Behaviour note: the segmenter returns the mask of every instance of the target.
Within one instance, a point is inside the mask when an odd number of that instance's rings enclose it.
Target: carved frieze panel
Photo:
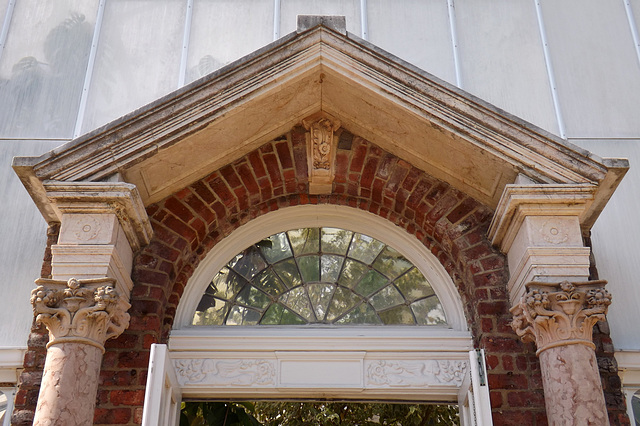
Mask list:
[[[368,387],[423,387],[447,385],[456,386],[460,386],[468,369],[468,365],[466,361],[458,360],[423,360],[419,361],[415,360],[401,361],[377,360],[368,362],[364,365],[366,369],[365,384]]]
[[[276,382],[276,364],[274,360],[256,359],[234,360],[194,359],[177,359],[173,361],[180,385],[204,384],[212,386],[240,386],[244,387],[263,386],[275,386]]]

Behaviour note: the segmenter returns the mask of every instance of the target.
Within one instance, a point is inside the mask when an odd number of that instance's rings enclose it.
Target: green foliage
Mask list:
[[[457,406],[446,405],[333,402],[258,402],[254,405],[250,403],[200,402],[190,402],[183,405],[181,416],[181,426],[257,426],[331,426],[335,425],[354,426],[416,426],[439,425],[459,425]]]
[[[254,404],[247,402],[183,402],[180,417],[180,426],[261,426],[261,424],[254,416],[255,408]]]

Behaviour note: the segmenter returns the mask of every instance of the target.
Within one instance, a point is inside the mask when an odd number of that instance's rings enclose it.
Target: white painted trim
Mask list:
[[[21,369],[22,371],[24,358],[27,348],[23,347],[0,347],[0,382],[9,383],[17,383]]]
[[[16,393],[16,388],[0,388],[0,392],[4,393],[7,399],[7,404],[5,410],[5,416],[1,426],[10,426],[12,413],[13,412],[15,395]]]
[[[178,84],[177,88],[179,88],[185,85],[188,57],[192,22],[193,8],[193,0],[187,0],[187,7],[185,15],[184,27],[183,34],[183,40],[181,52],[181,58],[179,71]]]
[[[280,31],[281,9],[281,0],[274,0],[274,4],[273,27],[273,41],[279,40],[280,36]]]
[[[142,426],[178,425],[179,421],[180,405],[182,397],[181,388],[179,384],[172,364],[169,358],[169,354],[166,345],[158,344],[152,344],[150,354],[148,374],[146,385],[142,422]]]
[[[640,351],[616,351],[614,355],[618,365],[619,375],[622,381],[623,387],[632,387],[640,389]]]
[[[640,65],[640,36],[638,33],[638,28],[637,28],[630,0],[623,0],[628,21],[637,58]]]
[[[489,390],[487,379],[487,373],[485,363],[485,356],[484,349],[479,350],[473,350],[469,352],[469,359],[471,375],[471,380],[475,413],[475,419],[478,426],[493,426]]]
[[[361,36],[363,40],[368,40],[368,4],[367,0],[360,0],[360,7],[361,29]]]
[[[10,0],[7,7],[3,21],[2,25],[0,28],[0,59],[2,58],[2,54],[7,41],[8,33],[13,14],[14,9],[16,0]]]
[[[436,327],[395,326],[347,327],[334,326],[322,327],[297,326],[285,327],[256,326],[252,327],[218,327],[213,334],[211,328],[190,326],[184,329],[172,331],[169,345],[171,352],[222,351],[237,351],[252,352],[286,350],[299,350],[303,348],[310,351],[334,350],[339,351],[357,351],[412,352],[431,353],[433,357],[438,357],[437,353],[466,352],[472,348],[471,334],[467,331],[457,331]]]
[[[305,205],[291,207],[268,213],[255,219],[240,227],[214,247],[199,264],[186,286],[184,293],[178,306],[174,323],[174,329],[180,329],[190,325],[197,306],[206,288],[215,274],[228,263],[232,257],[257,241],[279,232],[304,227],[319,227],[323,226],[338,227],[365,234],[384,242],[397,250],[416,266],[430,282],[443,307],[449,326],[454,330],[467,330],[467,325],[462,304],[457,289],[444,268],[428,249],[412,235],[388,221],[371,213],[349,207],[333,205]]]

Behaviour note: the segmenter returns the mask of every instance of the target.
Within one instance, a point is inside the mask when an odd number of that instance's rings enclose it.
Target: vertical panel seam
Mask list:
[[[639,65],[640,65],[640,38],[634,17],[633,11],[629,0],[623,0],[632,37]]]
[[[562,115],[554,72],[547,39],[545,27],[542,14],[542,9],[540,0],[534,0],[538,22],[539,31],[542,44],[544,58],[548,77],[551,89],[551,93],[555,111],[560,137],[566,140],[566,131],[564,121]]]
[[[458,48],[457,32],[455,10],[454,0],[447,0],[450,30],[452,44],[453,54],[454,68],[455,72],[456,84],[459,88],[463,88],[462,81]]]
[[[274,4],[273,25],[273,41],[279,40],[280,36],[280,31],[281,9],[281,1],[279,0],[274,0]]]
[[[11,0],[8,4],[0,34],[0,61],[2,56],[6,43],[9,28],[12,18],[16,0]]]
[[[368,40],[368,7],[367,0],[360,0],[360,6],[361,28],[361,36],[364,40]]]
[[[184,26],[183,39],[180,64],[178,82],[178,88],[184,86],[186,78],[186,72],[188,57],[191,31],[193,11],[193,0],[187,0],[187,7],[185,17],[185,22]]]
[[[98,8],[90,52],[89,55],[80,101],[73,134],[73,138],[77,137],[81,134],[84,118],[86,111],[90,86],[92,81],[96,57],[102,25],[106,0],[100,0]]]

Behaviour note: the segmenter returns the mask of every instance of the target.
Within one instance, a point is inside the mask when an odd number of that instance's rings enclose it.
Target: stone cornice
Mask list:
[[[576,216],[583,221],[585,216],[594,200],[597,187],[591,184],[563,185],[540,184],[532,185],[516,185],[512,184],[506,186],[498,205],[488,232],[488,236],[493,244],[498,247],[504,252],[508,252],[526,216]]]
[[[209,137],[196,138],[197,132],[217,132],[218,127],[212,125],[254,105],[259,109],[264,107],[258,102],[288,87],[295,92],[299,81],[326,77],[335,84],[358,88],[379,100],[397,109],[397,114],[410,115],[417,125],[440,129],[449,135],[458,150],[480,151],[504,166],[504,170],[479,183],[472,178],[458,176],[460,169],[447,164],[442,166],[436,157],[429,157],[428,148],[413,150],[398,141],[393,147],[406,159],[419,158],[429,170],[463,190],[468,187],[469,193],[493,206],[510,176],[519,172],[539,182],[554,183],[608,183],[597,195],[599,202],[592,204],[601,209],[628,167],[627,162],[609,163],[538,128],[504,112],[350,34],[341,34],[320,25],[299,33],[293,33],[147,106],[38,158],[16,158],[14,168],[36,201],[43,202],[37,191],[38,181],[100,181],[117,172],[124,173],[184,140],[213,140]],[[309,114],[320,110],[330,113],[341,119],[345,128],[371,128],[371,137],[382,131],[376,117],[358,113],[351,118],[349,110],[339,110],[321,86],[318,93],[305,99],[294,112],[282,109],[284,115],[256,128],[261,134],[241,135],[245,141],[207,159],[195,155],[196,164],[178,167],[164,189],[147,188],[142,196],[145,203],[156,201],[216,168],[234,160],[242,151],[255,148],[262,138],[278,136]],[[394,144],[393,136],[403,132],[402,128],[393,128],[379,138],[391,138],[387,143]],[[143,190],[137,168],[129,178]],[[50,219],[47,206],[40,206],[46,218]],[[416,126],[416,136],[409,139],[421,140]]]
[[[108,213],[116,215],[134,252],[143,246],[149,243],[153,231],[136,186],[122,182],[67,182],[45,181],[43,185],[48,199],[58,221],[61,221],[62,214],[71,214],[75,213],[94,214]]]
[[[534,282],[527,284],[527,292],[521,299],[519,304],[510,309],[513,315],[512,326],[516,333],[525,341],[536,342],[538,354],[546,349],[562,345],[581,344],[589,346],[595,349],[592,339],[593,327],[597,321],[604,320],[608,307],[611,302],[611,296],[604,288],[606,281],[593,281],[574,283],[564,281],[556,284]]]
[[[99,348],[104,351],[104,343],[107,339],[117,337],[125,330],[129,323],[129,314],[125,312],[129,309],[130,304],[122,298],[114,288],[114,280],[110,278],[105,278],[81,280],[72,279],[65,281],[40,278],[36,281],[37,287],[32,291],[31,300],[36,318],[36,322],[44,324],[49,332],[49,342],[47,347],[60,343],[73,342],[85,343]]]

